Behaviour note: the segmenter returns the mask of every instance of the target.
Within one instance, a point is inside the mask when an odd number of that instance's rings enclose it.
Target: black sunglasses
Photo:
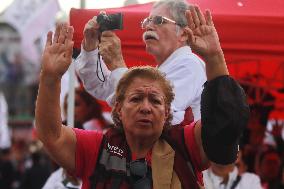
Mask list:
[[[143,157],[142,159],[138,159],[130,162],[129,165],[130,172],[131,178],[132,188],[135,189],[151,189],[152,187],[152,178],[151,171],[148,167],[147,162]]]

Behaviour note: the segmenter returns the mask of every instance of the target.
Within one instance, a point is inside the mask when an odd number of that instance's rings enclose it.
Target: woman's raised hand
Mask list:
[[[56,26],[56,30],[53,36],[52,37],[53,32],[49,32],[47,35],[47,39],[45,47],[42,58],[42,68],[41,72],[44,76],[48,76],[48,78],[60,79],[62,76],[67,70],[72,61],[72,55],[74,42],[72,40],[74,31],[73,27],[68,25],[67,23],[62,23],[64,24],[59,24]]]

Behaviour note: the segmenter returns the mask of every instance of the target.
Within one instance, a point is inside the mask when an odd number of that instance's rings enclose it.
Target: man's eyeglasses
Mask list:
[[[151,171],[148,169],[147,162],[145,159],[138,159],[134,161],[131,161],[129,164],[130,173],[131,177],[132,188],[135,189],[151,189],[152,187],[152,178]]]
[[[167,23],[172,23],[178,25],[180,24],[176,23],[177,22],[173,20],[163,16],[155,16],[153,17],[148,17],[144,19],[141,23],[142,30],[143,29],[145,29],[151,22],[156,25],[161,25]]]

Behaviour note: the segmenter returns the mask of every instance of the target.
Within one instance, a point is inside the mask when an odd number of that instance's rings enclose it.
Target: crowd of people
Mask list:
[[[32,141],[18,140],[13,140],[13,146],[9,149],[6,148],[1,150],[0,171],[0,188],[11,189],[36,189],[43,188],[47,189],[56,188],[58,189],[63,188],[63,189],[70,186],[80,188],[80,182],[64,172],[62,168],[51,159],[47,155],[41,143],[38,141],[37,136],[34,136]],[[101,131],[104,132],[112,125],[103,116],[102,108],[99,101],[94,98],[81,87],[77,87],[75,90],[75,105],[74,109],[75,121],[75,128]],[[67,118],[67,99],[68,95],[65,95],[63,113]],[[61,122],[66,125],[66,119]]]
[[[270,133],[274,144],[265,142],[267,115],[263,115],[257,106],[249,106],[246,101],[246,95],[240,84],[230,76],[210,11],[203,13],[197,5],[190,5],[182,0],[163,0],[155,2],[148,17],[142,21],[143,37],[147,52],[153,55],[157,64],[156,68],[146,66],[142,67],[127,68],[122,55],[120,40],[113,31],[100,32],[100,26],[96,21],[96,16],[86,23],[81,51],[75,62],[76,71],[83,85],[75,91],[75,128],[68,127],[61,117],[60,97],[61,79],[72,61],[73,37],[74,28],[66,23],[58,25],[54,33],[49,32],[43,55],[36,109],[35,122],[37,137],[42,143],[35,142],[29,149],[30,154],[22,157],[15,163],[8,158],[14,156],[14,151],[2,150],[0,164],[0,188],[42,188],[46,189],[67,188],[99,189],[104,188],[132,188],[136,189],[169,188],[244,189],[248,188],[263,189],[284,189],[284,141],[280,131],[284,126],[277,122]],[[109,123],[102,115],[102,111],[96,99],[105,100],[112,108],[112,117],[113,123]],[[101,75],[105,75],[105,80],[101,80],[96,73],[97,63],[103,64]],[[63,110],[67,109],[65,102]]]

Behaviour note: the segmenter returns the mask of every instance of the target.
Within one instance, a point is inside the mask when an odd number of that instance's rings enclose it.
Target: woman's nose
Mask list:
[[[144,99],[141,104],[140,109],[141,112],[145,114],[147,114],[151,112],[151,104],[148,99]]]

